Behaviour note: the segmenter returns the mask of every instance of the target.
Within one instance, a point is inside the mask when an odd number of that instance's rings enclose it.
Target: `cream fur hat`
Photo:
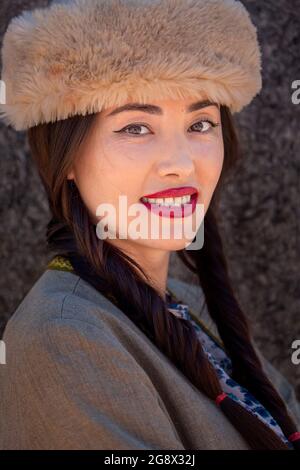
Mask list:
[[[261,57],[256,30],[247,11],[241,2],[232,0],[58,0],[47,7],[26,11],[11,20],[3,39],[2,54],[3,65],[1,79],[5,83],[6,99],[0,106],[0,118],[17,130],[24,130],[37,124],[51,122],[79,114],[83,115],[100,111],[105,107],[120,106],[129,101],[148,103],[158,99],[206,98],[228,106],[233,113],[239,111],[255,97],[262,88],[261,67]]]

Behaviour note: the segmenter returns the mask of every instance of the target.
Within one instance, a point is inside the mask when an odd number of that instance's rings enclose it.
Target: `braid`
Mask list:
[[[227,264],[222,241],[212,205],[207,210],[204,225],[204,244],[202,250],[187,250],[178,253],[180,257],[192,271],[198,274],[199,281],[204,293],[207,306],[209,313],[216,324],[219,333],[232,364],[232,378],[250,391],[266,408],[279,424],[286,438],[297,431],[296,426],[289,414],[284,402],[264,372],[261,362],[252,344],[248,320],[242,311],[234,294],[229,277]],[[292,442],[295,449],[300,449],[300,441]]]
[[[66,223],[65,225],[53,219],[49,225],[47,235],[49,247],[57,253],[68,257],[78,275],[96,288],[101,293],[112,300],[168,357],[188,378],[199,390],[214,401],[223,391],[216,371],[204,351],[191,322],[174,316],[168,310],[166,304],[137,263],[115,247],[97,237],[95,227],[90,222],[88,213],[79,197],[75,198],[69,198],[71,227]],[[226,395],[219,405],[224,414],[245,439],[252,449],[280,449],[285,450],[289,447],[263,422],[230,397]],[[133,266],[141,270],[148,282],[146,282]]]

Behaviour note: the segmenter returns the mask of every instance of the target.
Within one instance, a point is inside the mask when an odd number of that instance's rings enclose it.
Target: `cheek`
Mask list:
[[[197,171],[199,179],[204,188],[205,187],[211,186],[213,190],[215,185],[216,186],[222,170],[224,159],[224,150],[223,143],[222,139],[217,139],[213,142],[208,142],[202,146],[197,159]]]
[[[140,146],[133,142],[131,146],[127,140],[126,144],[116,143],[108,144],[105,148],[102,167],[102,178],[106,180],[104,183],[106,187],[110,186],[107,190],[114,194],[118,197],[121,194],[127,194],[129,199],[133,196],[134,202],[136,199],[136,193],[139,192],[139,188],[144,180],[151,166],[151,157],[153,160],[153,152],[151,155],[145,151],[145,147]]]
[[[75,168],[75,177],[83,202],[95,218],[97,207],[102,203],[114,204],[117,208],[120,194],[128,195],[128,199],[137,202],[137,193],[140,198],[139,185],[144,178],[146,172],[145,163],[145,159],[142,159],[141,150],[130,148],[125,149],[119,145],[103,144],[95,150],[95,147],[81,156],[76,163]]]
[[[224,150],[222,140],[217,140],[206,144],[204,150],[203,147],[197,159],[197,168],[196,166],[197,177],[201,190],[199,202],[200,203],[204,204],[204,211],[206,212],[215,190],[222,171],[224,158]]]
[[[222,171],[224,160],[224,152],[223,143],[222,145],[218,145],[216,149],[215,156],[212,163],[212,170],[215,174],[215,178],[218,180]]]

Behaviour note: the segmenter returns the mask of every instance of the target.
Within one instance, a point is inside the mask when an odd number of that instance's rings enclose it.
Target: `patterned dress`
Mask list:
[[[215,368],[223,391],[270,427],[276,433],[277,433],[289,448],[293,450],[293,445],[285,437],[280,427],[272,416],[258,400],[245,388],[240,385],[231,378],[232,370],[231,360],[227,355],[218,338],[215,337],[213,333],[209,331],[204,323],[192,313],[187,305],[176,299],[176,296],[167,289],[166,298],[168,309],[173,315],[190,321],[193,325],[204,350],[209,360]],[[57,256],[47,264],[47,269],[55,269],[69,271],[73,271],[73,267],[67,258],[61,256]]]
[[[204,350],[209,360],[214,366],[223,390],[228,395],[260,419],[277,433],[283,441],[287,444],[290,449],[294,449],[292,445],[285,437],[280,427],[272,416],[258,400],[245,388],[240,385],[231,378],[232,370],[232,366],[231,361],[223,349],[209,332],[204,329],[204,325],[199,324],[199,322],[194,321],[190,314],[188,305],[172,300],[171,302],[171,294],[167,292],[168,310],[176,316],[189,320],[193,325]]]

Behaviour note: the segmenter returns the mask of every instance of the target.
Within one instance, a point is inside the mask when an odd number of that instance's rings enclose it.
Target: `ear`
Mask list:
[[[71,179],[75,180],[75,176],[73,170],[69,172],[67,176],[68,181],[69,180],[73,180]]]

